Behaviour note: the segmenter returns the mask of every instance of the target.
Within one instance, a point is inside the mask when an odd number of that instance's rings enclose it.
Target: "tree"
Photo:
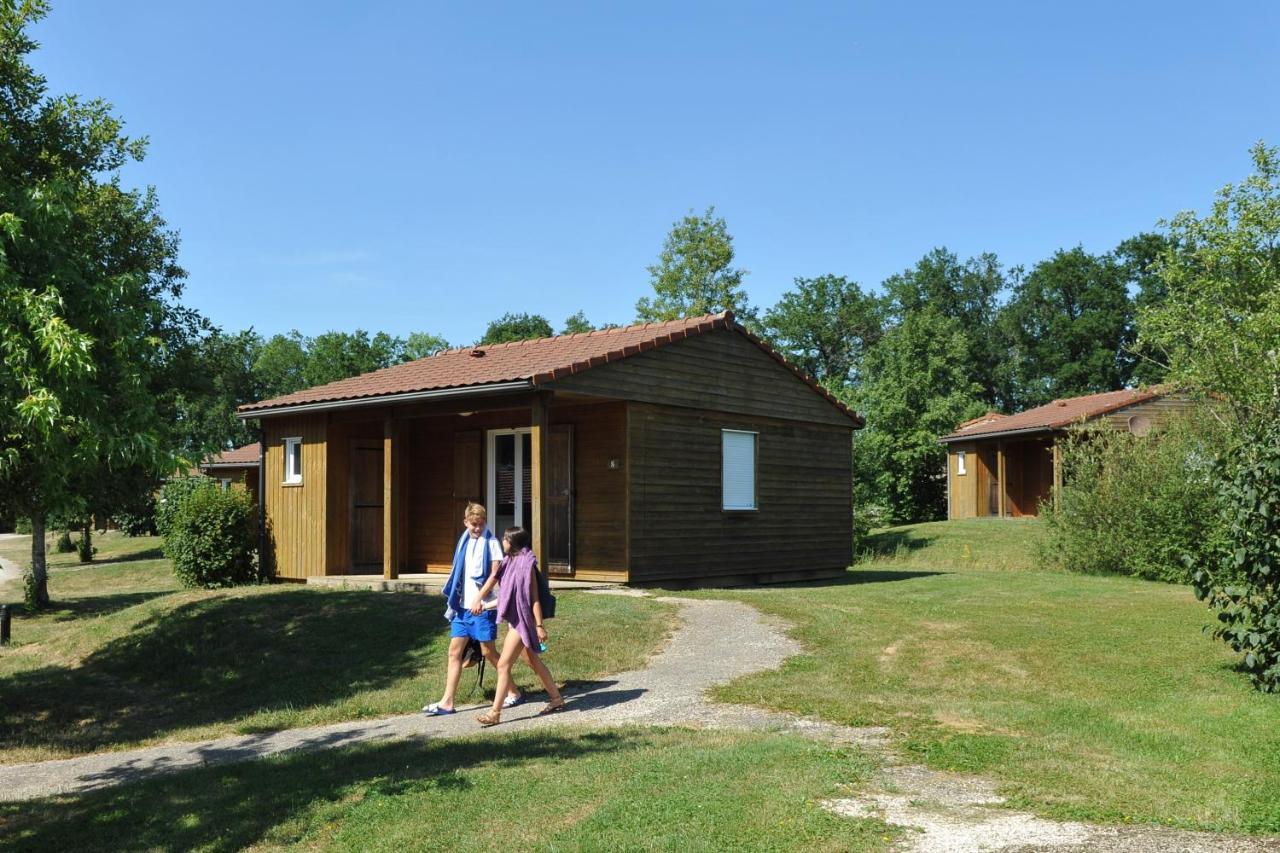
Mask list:
[[[1122,266],[1131,290],[1136,287],[1137,292],[1134,298],[1135,317],[1144,311],[1157,308],[1167,296],[1167,290],[1159,269],[1161,259],[1170,247],[1170,239],[1162,234],[1149,232],[1137,235],[1122,242],[1113,253],[1116,259]],[[1167,370],[1159,353],[1148,351],[1148,347],[1137,340],[1136,325],[1130,350],[1133,357],[1132,382],[1141,385],[1156,384],[1165,381]]]
[[[746,270],[732,266],[734,258],[733,242],[724,219],[716,216],[714,206],[701,215],[690,213],[674,224],[665,241],[657,263],[648,267],[655,296],[641,298],[636,304],[637,322],[659,322],[731,310],[744,322],[753,322],[755,316],[742,285]]]
[[[403,361],[404,341],[381,331],[372,336],[361,328],[352,333],[329,331],[305,341],[306,358],[303,373],[305,387],[314,387],[391,366]]]
[[[266,340],[258,350],[253,369],[256,382],[264,399],[290,394],[306,387],[306,339],[295,329],[288,334],[277,334]]]
[[[564,335],[590,332],[596,328],[587,319],[584,311],[580,310],[566,318],[565,322],[560,334]]]
[[[864,507],[881,506],[891,521],[921,521],[946,517],[945,449],[937,440],[957,427],[961,422],[984,412],[980,387],[969,379],[965,358],[971,347],[958,320],[931,309],[912,311],[867,352],[864,383],[850,396],[855,407],[866,419],[867,427],[855,435],[854,456],[855,504]]]
[[[425,332],[412,332],[406,340],[403,349],[403,358],[407,361],[416,360],[430,356],[449,348],[450,344],[443,336]]]
[[[1009,411],[1017,404],[1011,392],[1007,346],[998,325],[1000,299],[1011,284],[996,256],[986,253],[963,262],[943,246],[924,255],[915,266],[889,278],[882,285],[890,301],[893,316],[900,322],[910,315],[928,309],[957,321],[969,344],[962,363],[966,365],[968,381],[980,385],[982,401],[991,409]]]
[[[490,345],[552,336],[554,332],[548,320],[542,315],[522,313],[508,313],[489,323],[485,333],[477,345]]]
[[[255,438],[255,433],[246,422],[236,417],[236,409],[240,405],[263,398],[261,385],[255,373],[255,366],[261,354],[264,341],[251,329],[232,334],[216,329],[202,337],[181,362],[181,376],[175,376],[171,384],[177,395],[175,425],[178,431],[173,446],[195,461],[210,453],[249,443]]]
[[[824,275],[816,278],[795,278],[795,289],[785,293],[776,305],[765,312],[761,326],[765,337],[798,366],[821,382],[836,389],[858,379],[860,363],[867,349],[881,338],[887,306],[886,299],[862,293],[857,283],[837,275]]]
[[[1111,253],[1095,256],[1078,247],[1059,251],[1038,265],[1017,285],[1000,318],[1013,353],[1015,396],[1022,407],[1038,406],[1059,398],[1126,388],[1133,376],[1133,303],[1128,293],[1130,270]]]
[[[76,472],[141,465],[153,471],[171,469],[163,412],[156,406],[158,386],[172,353],[188,345],[198,327],[198,317],[178,304],[184,272],[176,263],[177,239],[159,214],[155,192],[124,189],[119,174],[124,164],[144,158],[145,140],[127,138],[105,101],[48,95],[45,81],[25,60],[35,46],[24,29],[47,13],[46,3],[0,4],[0,255],[0,343],[7,369],[0,374],[0,501],[32,520],[32,570],[29,601],[35,606],[49,605],[44,535],[47,516],[72,508],[77,498],[70,486]]]
[[[1159,260],[1158,273],[1164,289],[1163,298],[1140,309],[1138,342],[1168,365],[1170,382],[1220,398],[1243,425],[1273,416],[1280,407],[1280,149],[1257,143],[1251,152],[1256,171],[1241,183],[1224,187],[1218,194],[1209,213],[1202,218],[1189,210],[1169,221],[1169,240]]]

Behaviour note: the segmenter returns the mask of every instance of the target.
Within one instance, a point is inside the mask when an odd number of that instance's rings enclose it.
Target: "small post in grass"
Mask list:
[[[11,609],[9,605],[0,605],[0,645],[9,644],[11,635]]]

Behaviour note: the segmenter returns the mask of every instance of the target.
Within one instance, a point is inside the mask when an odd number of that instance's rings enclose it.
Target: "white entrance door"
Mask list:
[[[487,434],[487,497],[486,502],[491,530],[500,537],[505,529],[512,526],[530,527],[532,508],[532,470],[531,429],[490,430]]]

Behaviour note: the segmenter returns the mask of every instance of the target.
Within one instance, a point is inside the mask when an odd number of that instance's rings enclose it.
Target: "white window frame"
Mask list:
[[[962,476],[967,474],[966,454],[967,452],[963,450],[956,451],[957,465],[956,476]]]
[[[225,492],[231,490],[232,478],[228,477],[221,477],[220,480],[221,491]]]
[[[487,430],[486,447],[487,479],[486,506],[490,523],[496,523],[497,516],[496,451],[496,438],[501,435],[510,435],[514,436],[514,517],[517,524],[522,520],[526,522],[523,526],[530,529],[532,525],[532,507],[528,508],[527,519],[523,498],[523,476],[525,464],[532,465],[532,459],[526,461],[523,457],[523,443],[519,436],[532,434],[532,428],[515,428]]]
[[[282,442],[284,451],[284,485],[299,485],[303,484],[302,461],[302,437],[285,437]],[[296,460],[296,470],[291,470],[291,463]]]
[[[722,511],[729,512],[751,512],[758,511],[759,433],[755,431],[732,429],[721,429],[721,435]],[[752,435],[751,482],[751,488],[752,492],[750,505],[729,505],[727,498],[726,489],[727,460],[725,450],[728,435]]]

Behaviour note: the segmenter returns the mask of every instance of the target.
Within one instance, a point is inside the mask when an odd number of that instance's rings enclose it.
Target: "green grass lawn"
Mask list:
[[[19,848],[106,851],[170,849],[228,851],[296,846],[319,849],[402,851],[435,848],[453,850],[735,850],[863,851],[884,849],[892,837],[880,822],[836,817],[819,804],[863,782],[871,768],[858,751],[835,749],[799,738],[757,734],[646,729],[613,729],[374,744],[189,771],[107,791],[26,803],[0,804],[0,840]]]
[[[13,644],[0,650],[0,762],[34,761],[174,739],[198,739],[410,712],[437,698],[442,689],[448,633],[439,596],[267,585],[215,591],[180,589],[155,539],[108,534],[98,537],[98,562],[82,567],[74,554],[50,555],[50,592],[56,603],[51,611],[32,617],[18,607],[13,626]],[[553,648],[547,659],[557,678],[566,681],[586,680],[636,667],[660,646],[675,624],[675,608],[647,600],[565,591],[551,628]],[[29,539],[4,541],[0,555],[27,564]],[[21,603],[21,584],[0,585],[0,603]],[[525,666],[517,668],[517,682],[532,688],[538,681]],[[464,673],[459,699],[465,701],[476,676]]]
[[[1201,633],[1212,616],[1187,588],[1127,579],[1012,570],[1029,552],[1021,537],[1041,535],[1036,522],[975,521],[918,525],[881,532],[873,544],[881,553],[856,566],[842,583],[692,593],[740,600],[791,622],[807,651],[778,670],[742,679],[717,692],[720,699],[815,715],[837,723],[891,726],[910,755],[934,768],[970,771],[998,779],[1014,803],[1047,815],[1110,822],[1135,821],[1244,832],[1280,832],[1280,697],[1253,692],[1228,649]]]

